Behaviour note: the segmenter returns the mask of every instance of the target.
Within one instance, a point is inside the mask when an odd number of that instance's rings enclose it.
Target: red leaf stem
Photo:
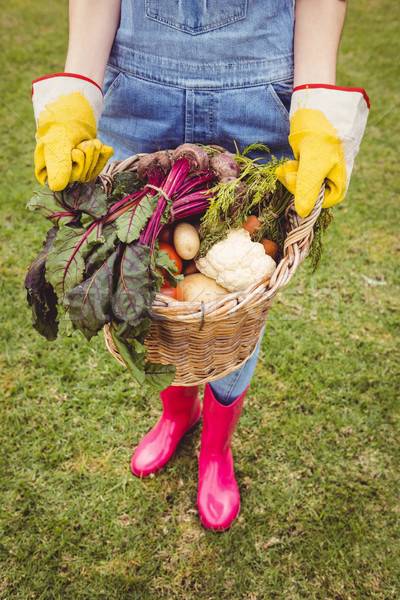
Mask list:
[[[184,184],[180,188],[177,193],[175,197],[177,199],[182,197],[188,195],[188,193],[196,190],[196,188],[203,190],[209,182],[215,180],[215,175],[210,171],[202,171],[189,175]]]
[[[71,264],[83,243],[86,241],[92,231],[97,227],[102,226],[101,221],[96,221],[90,225],[90,226],[82,236],[80,240],[76,246],[66,265],[63,269],[63,276],[62,280],[63,290],[64,290],[65,281],[69,268]]]
[[[50,214],[45,217],[47,219],[52,219],[55,217],[59,219],[64,218],[62,217],[67,217],[71,216],[72,217],[76,217],[76,213],[72,212],[63,212],[59,211],[61,212],[55,212]]]
[[[182,158],[177,161],[172,167],[170,172],[164,180],[161,186],[168,198],[172,198],[172,195],[177,192],[184,181],[189,172],[190,168],[190,161],[186,158]]]

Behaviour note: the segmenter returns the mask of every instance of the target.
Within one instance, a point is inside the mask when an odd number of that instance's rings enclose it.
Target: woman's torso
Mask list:
[[[294,1],[288,0],[122,0],[121,11],[121,21],[111,56],[111,63],[126,69],[134,75],[167,84],[192,88],[224,88],[267,83],[291,77],[293,73],[293,45]]]
[[[294,0],[154,0],[122,0],[120,24],[111,53],[104,86],[105,100],[100,130],[107,143],[114,147],[118,159],[137,152],[148,152],[163,147],[173,147],[185,141],[220,144],[233,150],[235,142],[241,147],[258,140],[268,144],[275,155],[290,155],[287,139],[289,122],[287,113],[292,89],[294,8]]]

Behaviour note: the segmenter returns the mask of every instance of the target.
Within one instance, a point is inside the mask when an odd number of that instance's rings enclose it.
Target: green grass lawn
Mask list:
[[[46,227],[43,218],[25,211],[25,204],[38,185],[33,174],[34,125],[30,96],[31,79],[62,69],[67,39],[67,2],[44,3],[15,0],[2,8],[0,125],[2,143],[0,229],[1,323],[0,598],[6,600],[134,600],[138,599],[193,600],[400,600],[399,463],[399,276],[398,149],[400,145],[398,44],[399,4],[388,0],[362,0],[350,3],[339,56],[338,84],[364,86],[372,99],[370,117],[346,201],[335,209],[335,220],[326,234],[324,258],[315,274],[305,265],[277,298],[269,318],[259,363],[233,443],[236,472],[242,499],[241,515],[229,531],[219,535],[202,528],[196,511],[197,464],[201,427],[184,440],[165,471],[142,481],[131,476],[129,466],[132,450],[161,414],[157,396],[145,396],[107,351],[100,335],[89,344],[79,334],[49,344],[32,329],[23,286],[27,266],[40,247]]]

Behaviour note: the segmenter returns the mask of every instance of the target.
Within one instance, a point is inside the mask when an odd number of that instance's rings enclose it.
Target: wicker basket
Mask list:
[[[321,209],[325,187],[322,186],[316,205],[308,217],[301,219],[295,211],[293,200],[286,211],[287,235],[284,246],[283,255],[272,277],[256,283],[244,291],[228,294],[218,301],[196,303],[180,302],[158,293],[152,305],[152,324],[150,333],[145,342],[148,352],[148,357],[153,363],[176,364],[176,375],[172,385],[190,386],[200,384],[221,378],[241,366],[252,354],[255,350],[268,314],[276,293],[288,283],[306,256],[313,238],[313,227]],[[113,176],[118,172],[129,170],[135,171],[142,153],[124,160],[109,163],[99,177],[107,194],[110,192]],[[105,325],[104,331],[107,348],[121,364],[125,365],[114,344],[108,325]]]

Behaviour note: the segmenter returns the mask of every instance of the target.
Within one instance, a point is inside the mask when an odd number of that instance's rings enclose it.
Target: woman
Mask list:
[[[65,72],[36,80],[33,85],[33,101],[38,128],[35,167],[38,180],[56,190],[63,189],[70,181],[87,181],[95,177],[112,154],[118,160],[140,152],[151,152],[160,148],[173,148],[184,142],[215,143],[234,151],[234,141],[240,147],[258,141],[266,143],[274,156],[295,157],[278,170],[279,179],[295,194],[296,210],[305,217],[314,206],[322,181],[328,179],[324,206],[332,206],[343,199],[348,185],[353,162],[364,130],[368,111],[368,98],[363,90],[335,88],[336,57],[346,9],[345,0],[296,0],[231,0],[187,0],[70,0],[70,37]],[[203,428],[199,461],[198,507],[202,523],[208,528],[220,530],[228,528],[239,513],[240,499],[234,473],[230,444],[256,364],[259,347],[246,364],[226,377],[206,385],[203,406]],[[132,458],[132,470],[135,475],[145,477],[163,467],[171,457],[183,435],[199,421],[202,412],[197,387],[168,387],[161,394],[163,413],[161,419],[140,443]]]

